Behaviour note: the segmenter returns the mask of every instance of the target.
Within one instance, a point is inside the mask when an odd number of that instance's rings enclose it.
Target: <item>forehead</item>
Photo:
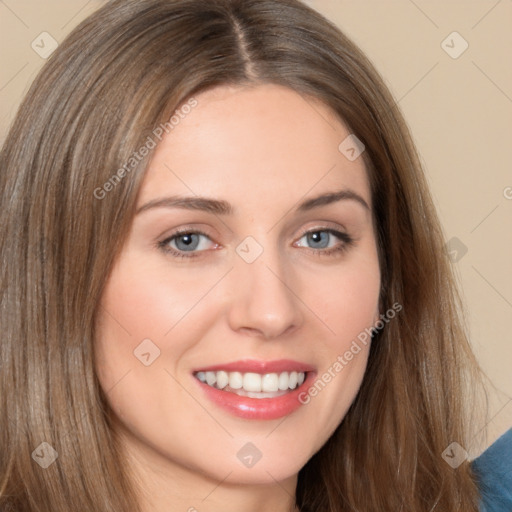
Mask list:
[[[266,84],[248,87],[223,86],[214,88],[196,96],[197,105],[180,116],[180,121],[162,140],[155,150],[141,188],[139,204],[167,194],[201,195],[225,199],[234,204],[238,201],[246,207],[281,206],[307,196],[335,189],[349,188],[357,192],[371,205],[371,200],[366,169],[362,157],[350,161],[339,147],[351,134],[342,121],[325,105],[319,101],[278,85]]]

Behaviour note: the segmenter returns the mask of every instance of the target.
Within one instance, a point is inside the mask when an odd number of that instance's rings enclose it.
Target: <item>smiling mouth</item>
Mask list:
[[[276,373],[268,373],[262,374],[251,372],[230,372],[222,370],[218,371],[200,371],[193,374],[196,379],[212,388],[244,397],[253,398],[274,398],[285,395],[302,385],[307,376],[307,372],[287,371]]]

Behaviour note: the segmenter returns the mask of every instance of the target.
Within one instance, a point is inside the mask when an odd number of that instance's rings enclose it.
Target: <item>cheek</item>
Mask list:
[[[200,290],[194,290],[189,287],[184,286],[176,279],[171,287],[165,281],[146,269],[135,265],[123,265],[113,271],[103,295],[102,302],[103,309],[113,317],[133,338],[148,337],[161,338],[192,308]]]
[[[114,268],[104,290],[96,326],[95,361],[98,378],[112,408],[124,427],[155,448],[166,445],[168,435],[182,436],[184,431],[193,432],[201,422],[204,412],[194,402],[189,403],[189,395],[174,377],[183,355],[200,337],[188,315],[208,288],[206,284],[194,287],[186,286],[177,279],[163,278],[157,269],[144,267],[136,260],[127,258]],[[179,422],[175,422],[174,404],[189,404],[189,413]]]
[[[103,389],[107,392],[112,406],[117,414],[128,421],[130,415],[140,410],[157,417],[159,404],[154,390],[165,390],[177,398],[184,390],[169,376],[177,374],[185,354],[199,343],[215,320],[217,310],[209,302],[202,300],[222,273],[217,269],[212,269],[199,277],[195,273],[179,271],[172,272],[157,264],[149,266],[135,252],[128,254],[113,269],[104,290],[96,324],[95,361],[97,373]]]
[[[172,272],[158,265],[150,267],[135,256],[126,258],[113,269],[106,286],[102,297],[98,327],[102,331],[97,343],[106,345],[111,354],[117,345],[119,358],[133,357],[133,351],[144,339],[151,339],[154,343],[167,351],[171,350],[174,357],[178,357],[183,348],[183,337],[173,335],[185,325],[192,331],[200,326],[198,322],[190,322],[212,283],[218,280],[218,269],[210,271],[200,279],[197,275],[183,270]],[[205,325],[209,321],[201,310]],[[193,339],[185,335],[186,340]]]
[[[180,297],[161,282],[150,277],[144,266],[133,264],[126,260],[115,266],[104,289],[96,325],[95,355],[97,372],[103,389],[107,391],[116,385],[116,395],[127,386],[124,375],[128,374],[130,381],[134,378],[140,379],[141,387],[155,378],[156,370],[162,366],[163,339],[185,312],[183,310],[187,301],[192,299],[183,300],[184,293],[180,293]],[[173,348],[179,356],[180,346],[176,345]],[[114,407],[120,415],[122,409]],[[144,365],[150,362],[149,366]]]
[[[351,260],[318,273],[303,282],[303,296],[308,298],[312,310],[318,313],[330,335],[325,337],[323,341],[329,351],[336,350],[344,350],[357,336],[375,323],[379,316],[380,271],[376,252],[368,250],[369,256],[363,258],[355,257]]]
[[[367,328],[374,324],[378,315],[378,301],[380,288],[378,276],[371,272],[363,273],[351,273],[333,282],[330,288],[329,298],[325,305],[327,317],[327,321],[334,332],[334,337],[328,339],[327,343],[335,345],[339,349],[343,349],[347,342],[355,338]]]
[[[322,363],[315,381],[300,399],[309,410],[309,419],[312,431],[321,435],[311,441],[318,450],[322,444],[334,431],[343,419],[356,396],[364,377],[370,346],[370,330],[378,318],[378,303],[380,288],[380,271],[376,251],[367,250],[368,257],[355,258],[343,265],[336,266],[303,282],[302,294],[309,299],[308,304],[322,322],[326,334],[315,347],[315,351]]]

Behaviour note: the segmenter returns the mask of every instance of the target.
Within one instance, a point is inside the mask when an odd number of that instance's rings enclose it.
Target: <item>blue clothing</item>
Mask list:
[[[480,512],[512,512],[512,428],[511,428],[478,457],[472,461],[472,468],[476,476],[480,490],[481,499]]]

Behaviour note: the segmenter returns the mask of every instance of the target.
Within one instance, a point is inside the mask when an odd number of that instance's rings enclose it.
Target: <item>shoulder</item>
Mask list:
[[[512,428],[511,428],[478,457],[472,461],[472,468],[476,476],[481,496],[481,512],[512,512]]]

